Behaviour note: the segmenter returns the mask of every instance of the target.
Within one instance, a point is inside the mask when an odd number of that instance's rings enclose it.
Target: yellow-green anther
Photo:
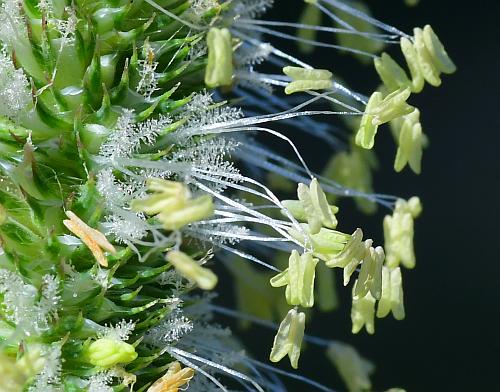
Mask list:
[[[288,231],[291,236],[305,246],[308,245],[312,246],[313,252],[313,256],[325,261],[329,260],[343,250],[346,243],[350,237],[350,236],[334,230],[323,228],[316,234],[311,234],[309,230],[309,226],[305,224],[301,224],[302,231],[291,229]]]
[[[405,120],[401,128],[398,141],[398,148],[394,164],[395,171],[399,172],[408,164],[413,171],[417,174],[421,174],[421,163],[424,140],[421,124],[417,123],[413,124],[411,121]]]
[[[438,69],[440,71],[447,74],[453,73],[457,70],[455,65],[447,53],[443,45],[435,33],[430,25],[426,25],[423,30],[423,38],[425,45],[427,49],[431,55],[434,64]]]
[[[101,338],[92,343],[87,349],[86,353],[88,360],[88,362],[95,366],[107,368],[112,367],[118,364],[126,364],[135,360],[138,355],[133,345],[127,343],[122,341],[108,338]]]
[[[131,202],[131,210],[139,212],[144,212],[149,215],[156,215],[166,230],[177,230],[188,224],[204,219],[212,215],[214,210],[213,200],[210,195],[205,195],[192,199],[189,191],[185,184],[177,182],[160,179],[150,179],[147,183],[147,189],[153,193],[142,199],[136,199]]]
[[[202,267],[201,265],[186,254],[180,251],[172,250],[167,253],[166,257],[167,261],[173,265],[178,273],[184,277],[196,283],[198,287],[204,290],[212,290],[216,285],[218,281],[217,275],[214,274],[210,269]]]
[[[221,86],[229,86],[232,84],[233,70],[233,58],[232,39],[230,31],[226,28],[219,29],[219,28],[212,27],[207,34],[207,39],[208,55],[207,64],[205,72],[205,83],[208,87],[213,88]]]
[[[353,257],[349,263],[343,268],[343,283],[345,287],[348,284],[352,275],[356,270],[363,259],[369,257],[369,251],[372,245],[373,241],[370,239],[364,241],[362,245],[359,249],[359,256],[362,252],[361,258],[357,257]]]
[[[338,222],[334,214],[338,212],[338,207],[329,205],[325,194],[321,188],[316,178],[311,181],[309,188],[307,185],[300,183],[297,189],[297,193],[299,201],[289,200],[283,202],[284,207],[288,209],[295,218],[301,221],[307,221],[309,226],[309,232],[312,234],[317,234],[323,226],[332,229],[336,227]]]
[[[287,355],[289,357],[291,365],[294,369],[298,369],[298,362],[300,355],[300,350],[304,334],[305,326],[305,314],[302,312],[298,312],[294,309],[291,309],[281,323],[277,332],[270,355],[270,361],[274,362],[278,362]]]
[[[318,260],[313,258],[311,253],[305,253],[301,255],[294,249],[289,258],[289,265],[287,269],[270,280],[270,284],[274,287],[281,287],[286,285],[285,294],[288,305],[299,305],[305,307],[312,307],[314,304],[314,290],[315,270]]]
[[[311,197],[309,188],[305,184],[299,183],[297,191],[298,198],[302,205],[303,206],[307,221],[309,226],[309,230],[311,234],[315,234],[319,232],[322,226],[321,217],[313,204]]]
[[[413,268],[415,265],[415,258],[413,242],[414,228],[414,219],[421,213],[421,205],[419,199],[415,197],[410,199],[408,202],[401,200],[396,203],[396,207],[392,216],[387,215],[384,219],[384,231],[386,258],[386,266],[393,268],[398,267],[401,262],[407,268]]]
[[[383,249],[381,246],[369,249],[364,258],[358,278],[355,285],[355,291],[354,293],[357,298],[363,298],[369,291],[375,299],[380,299],[382,287],[382,268],[385,257]]]
[[[331,360],[345,384],[349,392],[360,392],[372,390],[372,385],[370,379],[370,375],[375,371],[375,366],[369,361],[360,356],[360,354],[351,346],[344,343],[335,342],[330,344],[326,352],[327,358]]]
[[[424,40],[423,33],[422,29],[418,28],[414,28],[414,43],[417,55],[418,64],[424,78],[431,85],[436,87],[441,85],[440,71],[434,62],[433,57],[426,45]]]
[[[303,12],[299,18],[299,23],[311,26],[317,26],[321,25],[321,12],[319,8],[311,4],[307,4],[304,8]],[[296,36],[304,40],[312,41],[316,41],[317,32],[315,29],[307,28],[298,28]],[[301,51],[305,53],[310,53],[314,50],[314,46],[309,43],[299,41],[298,46]]]
[[[157,215],[158,218],[166,230],[177,230],[188,224],[210,217],[214,212],[214,204],[211,196],[207,195],[204,195],[197,198],[186,201],[182,207],[177,209],[174,211],[163,211]]]
[[[377,133],[378,125],[374,124],[374,116],[372,113],[381,103],[383,99],[382,93],[378,92],[374,92],[370,97],[366,106],[365,111],[362,117],[361,121],[360,126],[356,134],[355,141],[356,145],[366,149],[370,149],[373,148],[376,134]]]
[[[412,42],[408,38],[402,37],[400,43],[401,49],[407,63],[411,76],[411,89],[413,93],[417,93],[421,92],[424,86],[425,81],[419,63],[418,59],[417,52]]]
[[[386,53],[382,53],[381,57],[375,57],[374,62],[375,68],[385,86],[391,92],[400,88],[404,88],[411,87],[411,83],[404,69],[399,66],[392,58],[391,56]]]
[[[391,311],[395,319],[400,320],[405,319],[404,301],[404,297],[402,285],[402,276],[400,268],[392,268],[384,266],[382,272],[382,294],[378,304],[376,316],[380,318],[386,317]]]
[[[338,223],[338,222],[333,212],[336,208],[329,205],[325,194],[316,178],[313,178],[309,186],[310,194],[312,203],[316,212],[321,218],[321,222],[323,226],[331,229],[335,229]]]
[[[308,69],[299,67],[287,66],[283,68],[284,74],[290,77],[293,80],[285,87],[285,93],[289,94],[311,90],[320,90],[331,89],[333,86],[332,74],[330,71],[322,69]]]
[[[400,89],[393,92],[386,96],[371,112],[373,116],[372,124],[376,125],[380,125],[388,122],[396,118],[407,115],[414,111],[414,107],[406,103],[406,101],[412,93],[409,87],[404,89]]]
[[[352,327],[352,333],[356,334],[364,327],[369,334],[373,334],[375,331],[374,321],[375,313],[375,303],[376,301],[369,291],[365,296],[361,298],[357,298],[354,293],[356,289],[356,284],[353,288],[353,293],[351,313]]]
[[[363,233],[359,227],[351,236],[343,248],[333,257],[324,263],[331,268],[343,268],[347,266],[353,259],[359,260],[358,264],[362,260],[364,255],[365,249],[363,242]]]
[[[23,391],[26,383],[43,369],[46,360],[41,356],[39,348],[34,348],[24,353],[21,358],[17,359],[0,352],[0,374],[2,377],[2,383],[0,389],[3,392],[16,392]]]

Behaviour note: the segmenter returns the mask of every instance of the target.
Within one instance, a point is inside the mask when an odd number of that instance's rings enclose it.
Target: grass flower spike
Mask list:
[[[422,152],[427,142],[420,121],[420,111],[411,106],[411,94],[421,91],[425,82],[438,86],[442,75],[456,70],[437,35],[428,25],[410,35],[373,17],[362,0],[294,0],[289,4],[268,0],[155,0],[134,1],[4,0],[0,9],[0,372],[5,378],[0,390],[36,392],[203,392],[241,390],[284,392],[297,389],[331,391],[309,375],[289,372],[274,365],[288,355],[292,369],[298,369],[303,342],[322,348],[351,391],[371,389],[371,367],[349,346],[337,341],[337,328],[326,338],[306,334],[305,318],[316,324],[317,310],[328,313],[342,306],[339,290],[350,290],[352,331],[374,333],[375,316],[404,318],[403,268],[416,265],[413,244],[414,221],[422,209],[418,198],[404,199],[376,192],[376,132],[389,122],[398,148],[393,168],[399,172],[407,165],[416,173],[420,173]],[[363,212],[388,211],[383,224],[385,248],[364,237],[366,219],[351,215],[344,199],[353,198]],[[270,350],[270,358],[258,358],[249,342],[241,341],[239,326],[269,328],[277,335],[262,344]],[[360,86],[355,89],[343,80],[355,80],[373,60],[384,86],[374,92]],[[267,19],[263,14],[273,6],[305,11],[299,22]],[[410,73],[397,63],[397,54],[380,53],[390,47],[400,47]],[[356,63],[343,75],[340,58],[352,54]],[[327,69],[314,67],[315,54],[328,61]],[[308,146],[321,146],[321,156],[307,153]],[[220,314],[237,320],[231,331]],[[295,45],[310,52],[310,58],[294,52]]]

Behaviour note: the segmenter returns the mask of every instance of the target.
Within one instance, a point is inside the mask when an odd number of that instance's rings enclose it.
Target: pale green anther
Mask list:
[[[305,3],[310,4],[317,4],[317,0],[304,0]]]
[[[386,317],[391,311],[395,319],[400,320],[405,319],[404,301],[404,297],[402,285],[402,276],[400,268],[392,268],[384,266],[382,272],[382,294],[378,304],[376,315],[379,318]]]
[[[167,261],[173,265],[178,273],[184,277],[196,283],[198,287],[204,290],[212,290],[216,285],[218,281],[217,275],[214,274],[210,269],[202,267],[201,265],[186,254],[180,251],[172,250],[167,253],[166,257]]]
[[[380,299],[382,288],[382,269],[385,258],[383,248],[379,246],[379,247],[369,249],[364,258],[358,278],[355,285],[355,291],[354,293],[357,298],[363,298],[369,291],[375,299]]]
[[[421,92],[424,86],[425,81],[421,70],[420,69],[417,52],[412,42],[408,38],[402,37],[400,43],[401,49],[407,63],[411,76],[411,89],[413,93],[417,93]]]
[[[436,87],[441,85],[440,71],[434,61],[433,56],[425,44],[424,38],[422,29],[418,28],[414,28],[414,45],[416,50],[419,67],[425,80],[431,85]]]
[[[378,92],[374,92],[370,97],[366,106],[365,111],[362,117],[360,125],[355,137],[355,141],[356,145],[366,149],[370,149],[374,147],[375,136],[377,132],[378,126],[374,124],[374,116],[372,113],[381,103],[383,99],[382,93]]]
[[[232,39],[230,31],[226,28],[218,29],[220,28],[211,27],[207,35],[208,58],[205,73],[205,83],[208,87],[213,88],[221,86],[229,86],[232,84],[233,70],[233,56]]]
[[[314,290],[315,270],[318,260],[313,258],[311,253],[305,253],[301,255],[294,249],[289,257],[289,267],[284,271],[271,279],[270,284],[274,287],[281,287],[286,285],[285,295],[288,305],[299,305],[305,307],[312,307],[314,304]]]
[[[294,309],[291,309],[281,323],[277,332],[270,355],[270,361],[274,362],[278,362],[287,355],[289,357],[291,365],[294,369],[298,369],[298,362],[300,355],[300,350],[304,334],[305,326],[305,314]]]
[[[370,239],[364,241],[362,245],[359,249],[359,257],[353,257],[349,263],[343,268],[343,282],[344,286],[347,286],[353,273],[355,272],[362,260],[370,256],[369,255],[370,249],[372,245],[373,241]],[[362,252],[362,257],[361,255]]]
[[[430,25],[426,25],[423,30],[423,38],[425,45],[432,57],[435,66],[442,72],[448,74],[454,73],[457,70],[455,65],[447,53],[443,45],[435,33]]]
[[[413,171],[417,174],[421,174],[421,169],[422,151],[424,142],[424,138],[421,125],[420,123],[412,123],[411,121],[405,120],[401,128],[398,141],[398,148],[394,164],[394,169],[399,172],[408,164]]]
[[[331,268],[344,268],[354,259],[361,261],[364,255],[365,249],[363,242],[363,232],[359,227],[350,237],[347,242],[336,255],[324,263]]]
[[[154,192],[142,199],[136,199],[131,202],[131,210],[139,212],[144,212],[149,215],[155,215],[166,230],[177,230],[188,224],[204,219],[212,215],[214,210],[213,199],[208,195],[203,195],[193,200],[189,191],[185,184],[177,182],[160,179],[149,179],[146,184],[149,191]]]
[[[328,201],[325,194],[316,178],[313,178],[309,186],[310,194],[312,203],[315,209],[320,216],[321,220],[323,226],[331,229],[335,229],[338,223],[333,211],[338,210],[336,207],[329,205]]]
[[[380,125],[388,122],[396,118],[407,115],[415,110],[414,106],[408,105],[406,101],[412,93],[409,87],[404,89],[400,89],[393,92],[386,96],[371,112],[373,116],[372,124],[376,125]]]
[[[311,90],[325,90],[333,88],[332,72],[322,69],[309,69],[298,67],[287,66],[283,68],[284,74],[290,77],[293,80],[285,87],[285,93],[289,94]]]
[[[415,258],[413,242],[414,228],[414,219],[421,213],[421,205],[419,199],[415,197],[410,199],[408,202],[401,200],[396,203],[396,207],[392,216],[387,215],[384,219],[384,231],[386,258],[386,265],[391,268],[397,268],[401,262],[407,268],[414,268],[415,264]]]
[[[188,224],[202,220],[211,216],[214,212],[214,204],[211,196],[207,195],[204,195],[197,198],[186,201],[182,207],[172,212],[164,211],[157,215],[158,218],[166,230],[177,230]]]
[[[119,364],[126,364],[135,360],[138,355],[133,345],[127,343],[122,341],[108,338],[101,338],[90,344],[86,351],[88,362],[95,366],[106,368],[112,367]]]
[[[360,354],[351,346],[347,344],[338,342],[330,343],[325,355],[331,360],[345,384],[349,392],[361,392],[371,390],[372,386],[370,379],[370,375],[375,371],[375,366],[369,361],[360,356]]]
[[[330,71],[323,69],[310,69],[299,67],[289,66],[283,67],[283,73],[288,76],[294,81],[301,80],[312,80],[310,81],[319,80],[332,80],[333,75]]]
[[[376,300],[369,291],[365,296],[361,298],[357,298],[354,293],[356,289],[356,284],[353,288],[353,293],[351,313],[352,327],[352,333],[356,334],[364,327],[369,334],[373,334],[375,331],[375,326],[374,322],[375,318],[375,304]]]
[[[294,229],[289,229],[289,234],[295,239],[301,243],[304,247],[311,246],[313,250],[313,256],[318,258],[326,262],[343,250],[347,241],[349,240],[350,236],[334,230],[323,228],[316,234],[310,234],[309,227],[307,224],[301,224],[302,232]]]
[[[381,57],[375,57],[374,62],[375,68],[386,88],[391,92],[398,89],[403,88],[411,87],[411,83],[404,69],[399,66],[392,58],[391,56],[386,53],[382,53]]]
[[[311,234],[315,234],[319,232],[322,226],[321,217],[313,204],[309,188],[305,184],[299,183],[297,190],[297,195],[299,200],[302,204],[306,217],[309,226],[309,230]]]

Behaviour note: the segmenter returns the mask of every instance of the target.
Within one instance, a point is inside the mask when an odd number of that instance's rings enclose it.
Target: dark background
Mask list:
[[[424,154],[422,175],[417,176],[406,170],[401,174],[394,173],[392,167],[395,151],[394,143],[387,129],[378,132],[376,149],[382,168],[375,174],[375,191],[406,197],[418,194],[424,205],[424,214],[416,221],[416,238],[417,268],[404,273],[406,319],[399,323],[390,317],[376,321],[376,333],[372,336],[365,334],[351,335],[349,290],[342,290],[343,306],[333,314],[316,316],[307,329],[308,333],[349,342],[378,366],[373,379],[374,389],[379,391],[396,385],[411,391],[500,391],[499,373],[500,339],[499,335],[500,267],[499,237],[500,205],[500,44],[499,8],[494,1],[463,2],[448,0],[422,0],[417,8],[407,8],[402,0],[368,1],[376,17],[410,34],[414,26],[432,25],[459,69],[456,74],[443,77],[443,85],[437,89],[427,85],[422,93],[411,97],[411,103],[421,109],[423,127],[432,142]],[[376,87],[377,79],[375,71],[337,53],[327,56],[316,53],[309,62],[319,68],[329,68],[341,75],[357,90],[368,95]],[[345,389],[320,351],[310,348],[301,357],[301,372],[337,390]],[[358,214],[351,203],[343,205],[349,216],[342,215],[344,229],[362,222],[363,230],[380,243],[382,239],[382,219],[385,212],[371,218]],[[272,342],[272,332],[256,330],[246,333],[245,340],[260,359],[266,359]],[[274,10],[263,19],[296,21],[300,10],[299,1],[277,0]],[[321,167],[330,154],[316,141],[305,140],[299,147],[316,167]],[[291,391],[308,391],[314,389],[302,384],[291,384]],[[279,43],[294,53],[298,53],[295,46]],[[282,368],[289,370],[287,363]]]

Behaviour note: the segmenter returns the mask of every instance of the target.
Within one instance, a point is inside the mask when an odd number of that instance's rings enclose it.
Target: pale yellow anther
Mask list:
[[[352,327],[352,333],[356,334],[364,327],[369,334],[373,334],[375,331],[375,326],[374,322],[375,316],[375,303],[376,301],[369,291],[364,297],[360,298],[355,296],[356,284],[353,288],[353,293],[351,313]]]
[[[414,107],[406,103],[406,101],[412,93],[409,87],[404,89],[400,89],[393,92],[386,96],[371,112],[373,116],[372,124],[376,125],[380,125],[388,122],[396,118],[409,114],[415,110]]]
[[[107,251],[113,254],[117,252],[114,247],[101,232],[90,227],[71,211],[66,211],[66,216],[70,219],[63,220],[63,224],[85,244],[90,250],[96,260],[101,266],[106,267],[108,266],[108,262],[103,252],[103,250]]]
[[[379,126],[374,123],[374,118],[373,111],[380,105],[383,100],[383,95],[379,92],[374,92],[370,97],[366,106],[364,114],[363,114],[359,128],[356,134],[355,141],[356,145],[366,149],[370,149],[373,148],[376,134]]]
[[[170,363],[166,374],[152,384],[147,390],[147,392],[177,392],[184,386],[193,378],[194,374],[194,370],[188,367],[182,368],[179,362],[175,361]]]
[[[307,221],[309,226],[309,231],[312,235],[318,233],[322,227],[334,229],[339,224],[334,214],[339,211],[336,206],[329,205],[324,192],[321,188],[316,178],[311,181],[309,187],[301,182],[298,186],[297,193],[299,201],[291,200],[287,200],[283,201],[284,208],[285,206],[293,216],[300,221]]]
[[[375,371],[375,366],[369,361],[360,356],[360,354],[351,346],[347,344],[338,342],[330,343],[325,355],[332,361],[342,379],[346,385],[348,392],[359,392],[372,390],[370,375]]]
[[[323,228],[316,234],[311,234],[309,230],[309,225],[305,224],[301,224],[301,231],[294,229],[289,229],[288,233],[305,247],[312,247],[313,252],[313,256],[318,258],[326,262],[341,252],[350,237],[350,236],[334,230]]]
[[[414,46],[416,50],[419,67],[424,78],[431,85],[436,87],[441,85],[440,71],[434,62],[433,57],[425,43],[422,29],[418,28],[414,28]]]
[[[201,265],[186,254],[180,251],[172,250],[167,253],[166,258],[175,268],[178,273],[184,277],[196,283],[202,290],[210,290],[214,288],[218,281],[217,277],[210,269],[202,267]]]
[[[414,228],[414,220],[421,212],[421,205],[419,199],[415,197],[411,199],[407,202],[403,200],[398,200],[396,207],[392,216],[387,215],[384,219],[384,231],[386,258],[386,266],[393,268],[398,267],[401,262],[407,268],[413,268],[415,265],[415,258],[413,242]]]
[[[398,142],[398,148],[394,164],[395,171],[399,172],[408,164],[415,174],[421,174],[421,167],[422,153],[424,142],[424,137],[421,124],[405,120],[400,130]]]
[[[270,284],[274,287],[279,287],[286,286],[285,295],[288,305],[299,305],[305,307],[312,307],[314,304],[314,292],[315,270],[318,260],[313,258],[311,253],[305,253],[301,255],[294,249],[289,258],[289,265],[287,269],[275,276],[270,280]]]
[[[333,268],[344,268],[354,259],[361,261],[364,255],[365,249],[363,242],[363,232],[359,227],[350,237],[345,245],[338,254],[337,254],[325,263],[328,267]]]
[[[187,187],[182,183],[155,178],[147,181],[147,188],[151,193],[146,198],[133,200],[131,204],[131,210],[139,212],[144,212],[149,215],[155,215],[166,230],[177,230],[188,224],[204,219],[212,215],[214,210],[213,199],[208,195],[203,195],[193,199]]]
[[[285,93],[289,94],[311,90],[327,90],[333,87],[332,73],[330,71],[322,69],[309,69],[298,67],[287,66],[283,68],[284,74],[290,77],[293,80],[285,87]]]
[[[391,56],[386,53],[382,53],[381,57],[375,57],[374,62],[375,68],[385,86],[390,92],[403,88],[411,87],[411,83],[404,69],[397,64],[392,58]]]
[[[358,256],[353,257],[349,263],[343,268],[343,283],[346,287],[349,283],[352,275],[356,270],[360,264],[363,259],[370,257],[370,249],[372,245],[373,241],[370,239],[366,239],[362,244],[359,249],[359,255],[363,254],[360,259]]]
[[[361,269],[356,282],[354,294],[357,298],[363,298],[369,291],[375,299],[380,299],[382,288],[382,269],[385,258],[383,248],[379,246],[375,248],[370,248],[366,254],[362,264]]]
[[[305,314],[294,309],[291,309],[281,323],[277,332],[270,355],[270,360],[273,362],[278,362],[288,354],[292,368],[298,369],[298,362],[300,355],[300,350],[304,334],[305,326]]]
[[[417,53],[413,43],[407,38],[403,37],[400,42],[401,49],[406,61],[408,67],[410,71],[411,79],[411,89],[413,93],[417,93],[421,92],[424,86],[425,81],[421,70],[419,64]]]
[[[400,268],[392,268],[384,266],[382,272],[382,294],[378,304],[376,316],[380,318],[386,317],[391,311],[395,319],[400,320],[404,319],[405,315],[404,304],[404,298],[402,284],[402,276]]]
[[[209,87],[229,86],[232,82],[233,72],[233,60],[232,37],[230,31],[226,28],[219,29],[219,28],[212,27],[207,34],[207,41],[208,53],[207,66],[205,72],[205,84]]]
[[[430,25],[426,25],[423,30],[423,39],[426,47],[430,54],[431,54],[434,65],[442,72],[448,74],[454,73],[457,70],[455,65],[447,53],[443,45],[435,33]]]

